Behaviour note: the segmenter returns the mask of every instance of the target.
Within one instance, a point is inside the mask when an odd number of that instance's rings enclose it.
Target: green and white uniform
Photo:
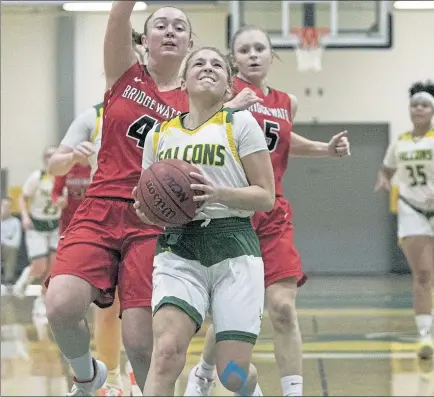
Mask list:
[[[61,212],[60,208],[54,205],[51,198],[54,181],[54,177],[41,170],[33,171],[24,184],[22,190],[22,194],[29,199],[29,213],[35,228],[27,230],[25,236],[26,240],[27,252],[29,259],[35,259],[48,256],[52,252],[56,252],[58,241],[58,224]]]
[[[86,110],[82,113],[72,122],[61,143],[61,145],[69,147],[73,149],[81,142],[86,141],[93,143],[94,147],[94,151],[93,155],[89,157],[89,163],[91,167],[91,176],[92,178],[97,169],[97,157],[101,146],[103,119],[103,102]]]
[[[254,344],[259,333],[263,309],[264,291],[264,273],[258,238],[251,227],[250,218],[253,212],[230,208],[218,203],[213,203],[205,208],[193,221],[182,227],[169,228],[159,237],[154,263],[152,304],[154,313],[164,304],[172,304],[185,311],[200,328],[208,309],[212,314],[217,340],[241,340]],[[176,158],[190,162],[198,166],[206,177],[217,187],[240,188],[249,186],[241,161],[242,158],[252,153],[267,150],[264,134],[252,115],[247,111],[235,111],[224,108],[195,130],[189,130],[183,127],[182,120],[185,115],[181,115],[157,126],[146,137],[143,155],[143,169],[147,168],[159,160]]]
[[[383,162],[384,166],[395,169],[394,183],[398,185],[400,198],[398,202],[398,236],[401,238],[420,235],[430,236],[434,236],[434,206],[428,204],[428,198],[434,198],[434,129],[432,129],[423,136],[419,138],[414,138],[411,132],[406,133],[400,136],[398,140],[391,144],[388,149]]]

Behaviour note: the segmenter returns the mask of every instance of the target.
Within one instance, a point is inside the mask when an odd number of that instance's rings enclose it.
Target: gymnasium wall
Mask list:
[[[390,50],[334,50],[325,52],[323,62],[324,72],[300,74],[296,71],[295,53],[288,51],[278,51],[281,61],[276,60],[269,79],[270,84],[293,93],[299,98],[298,122],[342,122],[355,123],[383,122],[390,123],[392,135],[396,135],[409,127],[407,89],[415,80],[433,78],[432,57],[426,43],[434,36],[434,11],[394,11],[394,47]],[[1,166],[9,169],[9,185],[20,185],[31,170],[40,166],[40,152],[47,143],[57,143],[55,82],[56,42],[56,13],[47,11],[40,12],[6,11],[2,8],[1,65],[1,123],[2,133]],[[107,14],[80,14],[76,14],[76,54],[70,58],[76,69],[75,110],[76,114],[102,100],[104,88],[102,45]],[[227,6],[189,6],[185,7],[197,36],[196,42],[216,46],[225,50],[227,30],[213,27],[226,25]],[[138,12],[132,17],[133,27],[140,31],[148,13]],[[320,87],[324,93],[321,97],[316,93]],[[311,96],[305,94],[306,88],[310,88]]]

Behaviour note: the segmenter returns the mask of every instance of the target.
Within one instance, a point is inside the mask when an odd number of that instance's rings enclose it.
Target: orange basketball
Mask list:
[[[139,181],[137,191],[140,204],[140,209],[147,216],[150,221],[159,226],[166,227],[183,225],[191,221],[196,215],[196,210],[201,204],[193,201],[193,197],[198,194],[189,187],[193,183],[198,183],[198,181],[190,176],[190,172],[197,172],[197,169],[189,163],[181,160],[173,159],[167,159],[155,163],[143,172]]]

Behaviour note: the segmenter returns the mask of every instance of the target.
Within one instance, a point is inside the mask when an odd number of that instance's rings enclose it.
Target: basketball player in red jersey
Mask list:
[[[152,317],[151,308],[153,260],[157,236],[162,230],[150,226],[144,227],[134,210],[131,193],[140,176],[142,151],[146,135],[155,124],[187,110],[187,97],[180,87],[178,72],[183,59],[192,45],[190,22],[184,13],[175,7],[164,7],[157,10],[146,20],[142,42],[148,52],[147,67],[137,62],[131,41],[131,28],[130,17],[136,1],[114,1],[108,20],[104,45],[104,63],[107,89],[104,100],[104,119],[101,146],[98,157],[98,168],[84,200],[60,242],[56,264],[53,269],[47,297],[47,315],[58,345],[69,362],[75,374],[72,395],[89,395],[102,386],[107,376],[106,364],[92,358],[89,348],[90,334],[85,318],[86,312],[92,302],[103,308],[112,304],[116,284],[118,288],[123,332],[123,342],[135,374],[138,386],[143,390],[152,351]]]
[[[289,155],[324,157],[336,157],[349,155],[349,144],[345,131],[333,136],[329,143],[317,142],[306,139],[292,132],[292,124],[297,108],[296,97],[269,87],[264,83],[274,57],[269,37],[260,28],[245,26],[236,32],[231,41],[231,55],[233,63],[238,72],[234,80],[235,93],[249,87],[261,100],[249,109],[264,131],[271,156],[275,177],[276,200],[274,209],[266,213],[256,212],[252,219],[254,227],[259,238],[264,262],[266,295],[268,311],[274,330],[275,357],[280,373],[283,396],[302,396],[302,343],[295,306],[297,287],[302,285],[306,279],[302,269],[300,257],[293,240],[292,210],[289,203],[283,196],[282,178],[286,170]],[[214,343],[215,339],[213,327],[209,327],[207,334],[204,352],[199,364],[192,369],[185,396],[210,395],[215,363]]]
[[[86,198],[77,211],[61,242],[56,263],[52,271],[47,300],[47,314],[58,345],[71,365],[75,375],[72,395],[89,395],[101,387],[107,376],[106,366],[100,361],[92,359],[89,349],[90,333],[85,320],[86,311],[93,301],[101,307],[112,305],[116,282],[118,286],[122,318],[124,345],[134,370],[138,385],[143,389],[152,350],[152,314],[150,308],[152,291],[151,278],[156,239],[161,230],[151,227],[144,227],[135,214],[131,193],[140,176],[143,144],[147,133],[153,125],[186,110],[187,104],[184,94],[179,90],[178,71],[184,57],[192,44],[190,23],[184,13],[174,7],[164,7],[152,14],[146,22],[143,43],[148,49],[147,69],[138,63],[131,42],[131,28],[130,17],[136,1],[114,1],[108,20],[104,46],[104,61],[107,91],[104,100],[104,117],[102,141],[98,157],[98,168],[86,194]]]
[[[91,167],[89,165],[75,164],[68,173],[62,176],[56,176],[55,179],[52,194],[52,201],[62,208],[62,212],[59,227],[59,232],[60,236],[64,232],[71,221],[74,214],[84,199],[85,192],[90,182]],[[64,191],[66,187],[67,195]]]

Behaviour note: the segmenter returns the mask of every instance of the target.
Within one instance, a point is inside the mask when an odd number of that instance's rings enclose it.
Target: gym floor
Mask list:
[[[418,362],[416,355],[417,346],[414,319],[411,307],[411,280],[409,276],[389,276],[383,277],[312,277],[300,291],[298,299],[298,310],[304,345],[304,395],[311,396],[401,396],[431,395],[432,362]],[[45,326],[37,326],[32,323],[31,315],[33,296],[21,300],[3,295],[1,307],[2,340],[1,345],[1,396],[58,396],[67,393],[67,369],[57,348]],[[265,312],[260,339],[254,350],[254,360],[259,372],[261,387],[265,395],[281,395],[280,383],[273,353],[272,328]],[[191,343],[185,369],[177,384],[177,394],[182,396],[190,368],[196,364],[202,349],[205,326]],[[212,395],[232,395],[217,383]]]

